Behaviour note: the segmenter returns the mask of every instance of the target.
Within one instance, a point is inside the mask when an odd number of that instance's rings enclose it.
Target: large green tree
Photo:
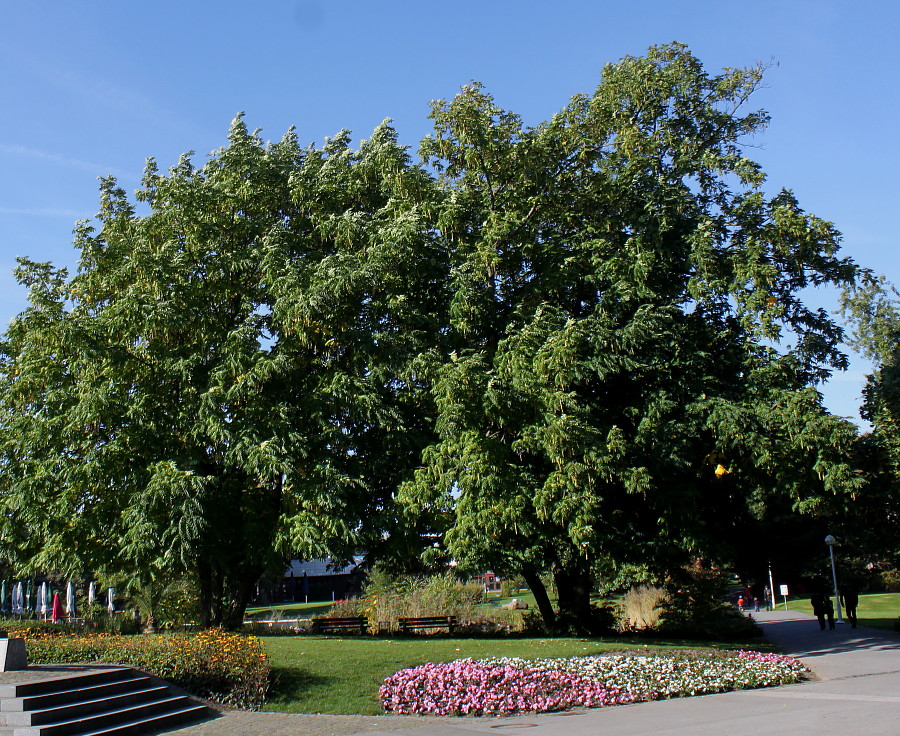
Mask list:
[[[433,109],[435,132],[422,143],[423,165],[413,165],[387,125],[354,150],[343,132],[320,149],[300,147],[293,132],[270,146],[236,120],[226,146],[198,168],[186,157],[164,175],[151,162],[135,204],[111,180],[104,182],[98,222],[78,227],[79,269],[75,275],[23,260],[18,278],[30,288],[30,307],[11,324],[2,343],[0,407],[0,541],[23,565],[157,575],[181,571],[198,581],[207,624],[238,622],[255,577],[289,552],[409,558],[427,541],[428,554],[524,575],[549,625],[590,628],[589,597],[597,570],[634,563],[669,572],[699,555],[728,560],[745,519],[763,517],[770,505],[814,514],[824,501],[859,484],[843,459],[855,430],[825,411],[814,385],[847,362],[837,347],[842,333],[826,312],[805,306],[806,287],[853,282],[858,269],[838,255],[839,235],[830,224],[804,212],[789,191],[765,197],[761,169],[744,155],[743,142],[766,125],[766,115],[742,109],[762,77],[762,69],[730,70],[711,77],[683,46],[672,44],[606,67],[596,92],[579,96],[548,122],[529,129],[475,84]],[[563,617],[558,621],[540,578],[551,572]]]
[[[745,520],[764,515],[768,500],[777,497],[793,511],[814,513],[823,500],[859,483],[844,459],[855,434],[853,426],[828,414],[814,385],[847,362],[839,347],[842,332],[828,314],[803,303],[807,287],[852,283],[858,269],[838,255],[839,235],[832,225],[803,211],[790,191],[764,196],[762,169],[745,155],[744,143],[767,124],[766,114],[743,109],[763,77],[760,67],[709,75],[685,47],[675,44],[606,66],[594,94],[577,96],[548,122],[528,128],[475,83],[434,108],[435,131],[421,150],[438,175],[443,198],[438,223],[451,263],[450,356],[432,371],[440,441],[425,450],[425,464],[403,490],[410,512],[445,519],[447,551],[467,566],[489,565],[526,576],[548,625],[590,629],[590,596],[597,567],[640,562],[669,573],[696,556],[731,561]],[[562,617],[558,621],[539,576],[552,572]]]
[[[134,204],[112,179],[102,182],[101,209],[95,224],[81,223],[75,235],[80,258],[76,275],[22,259],[17,278],[30,289],[30,306],[11,323],[2,344],[0,537],[3,549],[29,568],[131,574],[153,585],[160,576],[187,575],[197,583],[206,625],[239,625],[256,579],[291,553],[345,557],[363,548],[388,555],[391,545],[407,551],[416,538],[398,524],[392,494],[430,440],[426,394],[411,361],[431,345],[445,271],[426,218],[435,192],[430,176],[411,164],[387,124],[354,151],[345,132],[318,149],[300,147],[293,132],[268,145],[236,119],[227,145],[198,168],[187,155],[163,175],[151,160]]]

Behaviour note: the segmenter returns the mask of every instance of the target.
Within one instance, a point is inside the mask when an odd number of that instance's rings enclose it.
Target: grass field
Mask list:
[[[857,612],[859,625],[894,631],[894,624],[900,616],[900,593],[878,593],[859,595],[859,604]],[[808,598],[789,599],[787,606],[789,610],[812,614],[812,609]],[[784,602],[778,604],[777,610],[785,610]]]
[[[607,652],[630,647],[644,650],[671,648],[676,642],[659,642],[651,646],[627,640],[604,642],[572,638],[492,638],[488,639],[433,637],[409,639],[383,639],[363,637],[344,638],[319,636],[267,637],[262,640],[273,669],[275,683],[265,710],[284,712],[354,714],[378,714],[382,712],[377,700],[378,689],[385,678],[401,669],[429,662],[450,661],[466,657],[515,656],[524,658],[578,656]]]
[[[332,604],[329,602],[311,602],[309,603],[287,603],[276,605],[248,608],[246,612],[246,617],[262,620],[269,618],[274,613],[284,614],[284,618],[307,618],[327,613]]]

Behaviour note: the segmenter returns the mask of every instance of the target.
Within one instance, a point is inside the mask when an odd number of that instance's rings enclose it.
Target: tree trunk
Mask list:
[[[522,569],[522,575],[535,598],[536,604],[544,621],[545,626],[548,631],[555,631],[557,623],[557,618],[546,589],[538,573],[532,568]]]
[[[212,590],[211,571],[209,565],[200,560],[197,567],[199,594],[199,605],[201,618],[200,625],[202,629],[207,629],[211,627],[211,608]]]
[[[590,595],[592,591],[592,578],[586,564],[579,562],[571,567],[555,566],[553,571],[554,579],[557,589],[559,610],[558,625],[561,632],[568,629],[571,633],[592,635],[599,633],[597,623],[594,619],[593,610],[590,600]]]
[[[246,609],[253,592],[255,585],[264,569],[262,566],[255,566],[249,569],[240,569],[240,577],[231,588],[233,589],[233,596],[229,604],[227,611],[223,614],[221,623],[224,628],[231,630],[236,630],[242,627]]]

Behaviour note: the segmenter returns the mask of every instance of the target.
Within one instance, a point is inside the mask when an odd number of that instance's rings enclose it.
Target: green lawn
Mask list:
[[[894,631],[894,623],[900,615],[900,593],[878,593],[859,595],[859,605],[857,611],[859,625]],[[812,615],[812,609],[808,598],[788,600],[788,609],[805,613]],[[777,605],[777,610],[785,610],[782,602]]]
[[[651,649],[678,646],[706,646],[698,643],[660,642],[650,645],[625,639],[608,642],[571,638],[460,638],[440,637],[397,639],[362,637],[304,636],[265,636],[263,642],[273,668],[274,684],[266,710],[288,712],[355,714],[377,714],[381,712],[377,699],[378,689],[384,679],[398,670],[427,662],[449,661],[465,657],[509,656],[532,657],[571,656],[600,653],[635,646]],[[900,613],[900,593],[860,595],[859,624],[891,630]],[[315,615],[327,612],[331,603],[310,603],[252,609],[247,612],[262,618],[274,609],[285,612],[286,617]],[[787,602],[790,610],[812,614],[808,599],[794,599]],[[509,599],[490,599],[486,605],[500,605]],[[524,593],[521,597],[533,607],[533,598]],[[784,611],[784,604],[779,602],[778,609]]]
[[[273,612],[284,614],[284,618],[308,618],[315,615],[321,615],[327,613],[331,606],[331,602],[312,602],[308,603],[288,603],[258,607],[251,607],[247,609],[246,614],[247,617],[264,620],[270,617]]]
[[[530,657],[574,656],[600,653],[631,646],[646,649],[670,648],[672,643],[658,643],[652,647],[627,640],[604,642],[572,638],[538,638],[482,639],[441,637],[406,639],[386,639],[362,637],[292,636],[285,637],[268,636],[262,639],[276,678],[266,710],[285,712],[353,714],[378,714],[382,712],[377,700],[378,689],[385,678],[401,669],[429,662],[450,661],[465,657],[511,656]]]

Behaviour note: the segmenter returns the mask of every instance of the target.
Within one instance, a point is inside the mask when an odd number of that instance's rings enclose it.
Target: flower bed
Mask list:
[[[29,661],[35,664],[101,662],[133,666],[170,681],[199,696],[232,707],[258,710],[264,703],[268,685],[269,667],[259,639],[217,630],[202,631],[197,633],[133,636],[63,632],[39,625],[9,631],[10,636],[24,637]]]
[[[736,653],[686,653],[651,655],[603,655],[583,657],[527,660],[516,658],[503,658],[483,660],[460,660],[444,664],[428,664],[398,672],[386,679],[380,690],[382,707],[389,712],[444,715],[494,715],[561,710],[578,706],[597,707],[661,698],[678,697],[794,683],[799,681],[805,669],[798,661],[784,656],[741,651]]]
[[[388,678],[380,689],[382,704],[386,710],[398,713],[447,715],[501,715],[522,712],[548,712],[580,706],[591,707],[634,702],[638,697],[575,674],[527,667],[496,665],[470,660],[459,660],[449,663],[427,664],[401,671]]]

